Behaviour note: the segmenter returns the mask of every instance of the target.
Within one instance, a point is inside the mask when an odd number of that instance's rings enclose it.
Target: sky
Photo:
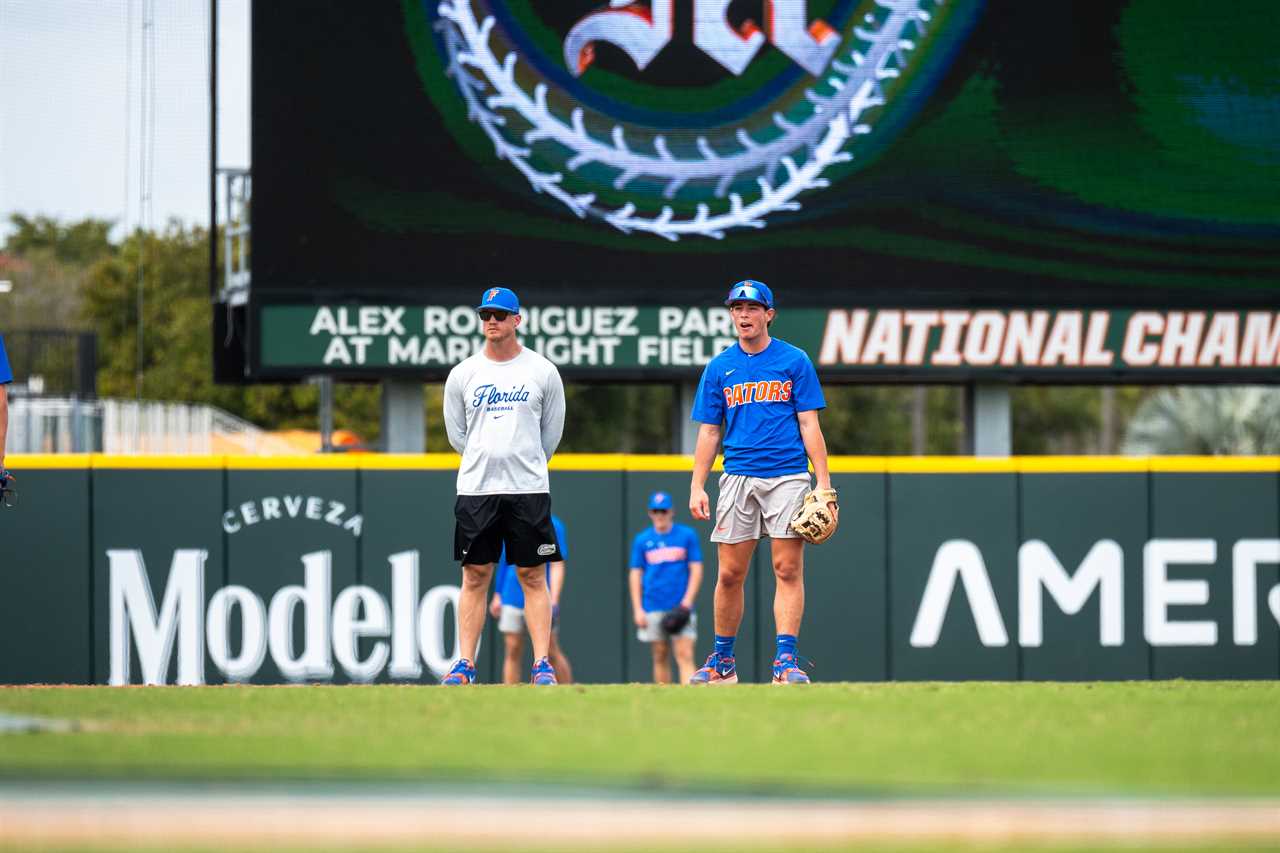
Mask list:
[[[249,166],[249,0],[0,0],[0,239],[7,235],[10,214],[45,215],[71,221],[91,217],[115,221],[114,237],[146,220],[160,228],[171,218],[203,226],[208,225],[209,107],[208,80],[210,2],[219,3],[219,166]],[[144,20],[150,8],[154,23],[154,52],[145,51]],[[143,204],[142,174],[152,176],[149,208]],[[154,74],[154,99],[144,81],[144,66]],[[154,112],[142,110],[145,100],[153,100]]]

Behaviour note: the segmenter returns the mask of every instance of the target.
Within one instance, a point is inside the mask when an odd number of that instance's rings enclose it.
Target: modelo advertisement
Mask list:
[[[1276,470],[1061,472],[982,471],[922,472],[908,459],[884,467],[834,474],[843,509],[841,528],[829,544],[806,548],[807,611],[800,639],[806,655],[819,661],[818,680],[1280,678],[1280,482]],[[0,536],[21,559],[1,576],[0,640],[27,651],[0,666],[0,681],[129,684],[437,682],[457,657],[458,565],[451,559],[453,472],[442,465],[433,470],[295,469],[84,469],[23,471],[24,503],[0,513]],[[688,472],[555,471],[552,495],[571,541],[561,640],[583,681],[608,682],[643,678],[631,663],[646,651],[631,641],[625,582],[628,539],[643,525],[643,498],[654,483],[678,483]],[[765,672],[771,647],[773,582],[766,543],[750,574],[741,640],[744,673]],[[715,571],[714,549],[707,547],[706,578],[696,604],[710,628]],[[482,668],[493,668],[493,649],[481,644]],[[697,651],[705,655],[711,631],[703,631]]]

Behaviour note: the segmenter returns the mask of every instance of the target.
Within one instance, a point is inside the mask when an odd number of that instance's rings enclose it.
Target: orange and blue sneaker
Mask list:
[[[784,653],[773,661],[773,678],[772,683],[776,685],[808,684],[812,682],[807,673],[801,668],[796,654]]]
[[[470,660],[463,658],[458,661],[441,681],[441,686],[468,685],[474,683],[477,675],[476,668]]]
[[[531,683],[534,685],[555,685],[558,683],[554,669],[547,657],[542,657],[533,666],[531,673]]]
[[[694,673],[690,679],[689,684],[694,685],[721,685],[736,684],[738,680],[736,669],[736,661],[734,657],[713,652],[707,659],[704,665]]]

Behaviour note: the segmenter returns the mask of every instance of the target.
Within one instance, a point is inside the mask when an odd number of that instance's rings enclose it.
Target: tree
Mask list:
[[[12,232],[0,257],[0,276],[14,280],[14,291],[0,299],[0,331],[39,327],[92,328],[99,334],[99,391],[102,395],[213,404],[267,429],[318,427],[318,389],[308,384],[217,386],[212,381],[207,231],[172,222],[158,233],[133,232],[116,245],[109,242],[110,221],[90,219],[65,225],[49,217],[12,215]],[[561,449],[567,452],[669,453],[678,429],[676,388],[672,383],[640,385],[568,383],[565,390],[569,413]],[[912,453],[912,386],[828,385],[822,422],[830,451],[835,454],[872,455]],[[1012,389],[1013,448],[1016,453],[1089,453],[1107,445],[1101,437],[1101,393],[1097,388],[1028,386]],[[925,451],[934,454],[956,453],[962,432],[961,389],[957,386],[930,386],[924,396]],[[371,446],[380,438],[380,389],[376,383],[340,383],[335,386],[335,426],[355,431]],[[425,411],[429,451],[449,450],[441,415],[442,385],[426,386]],[[1147,392],[1141,388],[1118,388],[1114,394],[1115,422],[1123,424]],[[142,364],[138,364],[138,291],[142,272]]]
[[[0,300],[0,329],[7,331],[30,329],[83,329],[81,300],[88,268],[100,259],[111,256],[116,249],[107,238],[112,222],[105,220],[88,219],[65,226],[47,217],[27,218],[19,213],[9,216],[12,230],[0,255],[0,277],[13,282],[13,289]]]
[[[204,403],[217,406],[267,429],[316,429],[318,424],[318,391],[311,385],[222,386],[213,384],[208,276],[208,231],[171,222],[162,233],[133,232],[112,256],[101,259],[90,269],[85,284],[85,320],[99,333],[99,393],[105,396]],[[367,442],[377,441],[380,412],[377,387],[366,385],[339,385],[335,390],[335,426],[353,430]],[[141,322],[142,350],[139,362],[139,273],[142,281]]]
[[[1151,395],[1139,409],[1129,425],[1124,446],[1126,453],[1138,455],[1173,454],[1220,455],[1280,454],[1280,388],[1259,386],[1193,386],[1168,388]]]
[[[104,256],[113,254],[115,250],[109,239],[109,233],[115,223],[110,220],[89,218],[64,226],[53,218],[42,216],[31,218],[15,213],[10,216],[10,224],[14,230],[6,241],[5,252],[25,257],[42,251],[48,251],[61,263],[82,266],[88,266]]]

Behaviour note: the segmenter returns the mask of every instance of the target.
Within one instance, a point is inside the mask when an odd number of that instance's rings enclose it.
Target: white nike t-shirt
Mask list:
[[[490,360],[482,350],[453,367],[446,381],[444,399],[444,421],[450,444],[463,456],[457,479],[458,495],[549,493],[547,463],[562,437],[565,409],[563,385],[556,366],[534,350],[524,347],[516,357],[503,363]]]

